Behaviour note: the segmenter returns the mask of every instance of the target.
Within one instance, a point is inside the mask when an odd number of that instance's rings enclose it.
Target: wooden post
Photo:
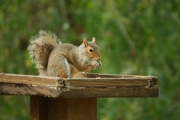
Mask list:
[[[30,100],[31,116],[31,120],[96,120],[97,108],[97,98],[57,98],[52,98],[35,96],[31,96]]]

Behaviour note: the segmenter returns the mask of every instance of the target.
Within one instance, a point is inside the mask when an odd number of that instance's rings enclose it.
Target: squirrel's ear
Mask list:
[[[96,40],[94,36],[92,39],[93,44],[94,43],[96,43]]]
[[[86,48],[88,46],[88,42],[85,37],[83,40],[83,44],[85,45]]]

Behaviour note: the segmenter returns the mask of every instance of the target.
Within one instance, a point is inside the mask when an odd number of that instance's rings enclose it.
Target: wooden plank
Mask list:
[[[155,86],[157,83],[157,78],[153,76],[151,76],[125,75],[127,76],[101,74],[80,74],[75,76],[78,79],[69,79],[65,80],[65,89],[64,87],[60,96],[65,97],[112,97],[158,97],[158,91],[159,91],[157,86]]]
[[[30,100],[31,108],[31,120],[71,120],[96,120],[97,112],[97,98],[57,98],[52,98],[35,96],[31,96],[31,102]]]
[[[0,82],[3,83],[16,83],[20,84],[35,85],[42,85],[46,86],[44,85],[51,86],[56,86],[60,83],[57,83],[61,80],[63,80],[62,78],[56,77],[39,76],[27,75],[11,74],[0,73]]]
[[[0,76],[0,94],[18,95],[37,95],[51,97],[58,97],[60,93],[61,90],[59,89],[64,86],[63,79],[62,79],[58,77],[49,77],[26,75],[8,74],[1,73]]]
[[[107,79],[117,79],[124,80],[122,79],[127,80],[128,80],[137,79],[135,80],[139,79],[146,80],[151,79],[153,83],[153,85],[157,85],[157,78],[154,76],[149,76],[151,75],[146,76],[138,75],[124,75],[110,74],[101,74],[87,73],[79,73],[77,74],[73,77],[78,79],[83,78],[95,78],[93,79],[97,78],[95,79],[99,78],[98,79],[102,78]]]
[[[79,79],[66,79],[65,82],[65,86],[68,87],[89,87],[87,88],[94,87],[128,87],[133,86],[131,87],[138,86],[136,87],[141,86],[150,86],[152,81],[152,79],[132,78],[134,79],[124,78],[119,79],[117,78],[99,78],[95,79],[91,78],[81,78]]]
[[[91,97],[99,97],[97,98],[106,97],[158,97],[158,93],[159,91],[157,86],[153,86],[151,87],[125,87],[109,88],[110,87],[104,88],[73,88],[64,88],[63,92],[59,95],[66,98],[72,97],[71,98]]]
[[[131,77],[138,78],[153,78],[151,77],[157,78],[155,76],[147,75],[149,76],[137,75],[126,75],[112,74],[106,74],[92,73],[79,73],[75,75],[74,78],[133,78]]]
[[[61,92],[61,90],[56,86],[57,87],[53,86],[55,87],[43,86],[35,86],[29,85],[19,84],[3,83],[4,84],[0,84],[0,94],[13,95],[37,95],[51,97],[58,97]]]

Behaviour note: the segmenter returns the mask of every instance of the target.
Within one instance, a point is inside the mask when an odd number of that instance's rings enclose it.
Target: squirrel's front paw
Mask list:
[[[98,67],[98,68],[102,66],[102,65],[101,61],[93,61],[92,64],[93,66]]]

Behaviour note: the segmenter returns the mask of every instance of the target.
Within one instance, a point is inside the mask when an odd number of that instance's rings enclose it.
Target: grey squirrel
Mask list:
[[[28,48],[29,53],[32,60],[36,65],[37,68],[40,76],[48,76],[59,77],[68,78],[73,77],[76,73],[81,72],[89,72],[98,67],[98,68],[102,66],[100,52],[100,48],[96,45],[96,41],[94,37],[93,36],[92,42],[88,42],[84,37],[82,44],[79,46],[75,46],[71,44],[67,43],[60,43],[58,38],[57,37],[57,36],[50,32],[42,30],[40,30],[38,35],[31,38],[31,42]]]

